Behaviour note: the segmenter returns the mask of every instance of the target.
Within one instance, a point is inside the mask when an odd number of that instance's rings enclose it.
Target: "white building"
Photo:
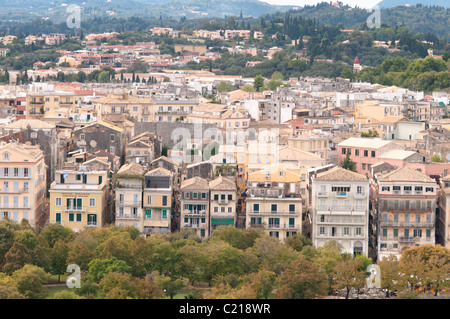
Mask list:
[[[368,255],[369,227],[369,181],[366,176],[350,171],[340,167],[337,167],[312,177],[312,239],[314,247],[320,247],[331,241],[335,241],[342,245],[343,251],[347,253]]]

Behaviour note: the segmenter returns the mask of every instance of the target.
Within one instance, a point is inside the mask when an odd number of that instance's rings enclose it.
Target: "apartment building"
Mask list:
[[[312,239],[314,247],[320,247],[331,241],[335,241],[342,245],[343,252],[355,255],[362,254],[367,256],[369,247],[369,179],[365,176],[345,169],[338,166],[324,172],[319,173],[312,177]]]
[[[302,198],[300,194],[300,183],[301,179],[300,168],[293,164],[285,163],[281,164],[261,164],[249,165],[247,187],[246,210],[246,228],[255,228],[260,229],[272,236],[278,238],[282,241],[291,236],[302,232]]]
[[[143,199],[143,208],[145,215],[143,221],[143,233],[147,236],[157,233],[167,233],[171,232],[172,220],[173,184],[173,173],[161,166],[146,173],[145,175]]]
[[[107,96],[96,99],[92,101],[93,106],[96,111],[100,114],[100,120],[102,114],[126,114],[134,119],[139,122],[144,121],[144,118],[149,122],[153,121],[153,105],[151,100],[147,98],[141,98],[124,93],[119,93],[115,94],[108,94]]]
[[[435,244],[435,235],[436,215],[438,192],[438,186],[435,180],[420,172],[412,168],[406,166],[387,173],[378,173],[374,178],[374,198],[376,208],[378,246],[378,259],[382,260],[386,256],[393,254],[399,257],[404,249],[425,244]]]
[[[90,227],[102,227],[111,222],[111,217],[108,212],[107,205],[110,198],[109,183],[108,175],[112,164],[93,159],[76,166],[74,169],[65,169],[56,171],[56,178],[49,189],[50,197],[50,223],[57,223],[70,228],[77,232]]]
[[[115,199],[115,224],[119,226],[132,226],[138,229],[142,232],[143,230],[142,222],[143,218],[142,202],[143,182],[143,169],[138,163],[130,163],[122,166],[114,177]]]
[[[353,138],[353,137],[345,140],[337,145],[337,164],[340,164],[346,156],[347,152],[350,154],[350,159],[356,163],[356,171],[361,174],[369,176],[371,168],[371,166],[382,161],[379,156],[392,150],[403,150],[403,147],[391,141],[382,140],[377,138]]]
[[[76,101],[76,97],[75,93],[69,92],[50,91],[46,92],[39,91],[41,92],[28,92],[26,98],[26,119],[41,119],[44,117],[63,117],[68,118],[68,113],[75,113]]]
[[[204,238],[209,236],[209,185],[207,180],[199,177],[194,177],[189,179],[182,181],[180,189],[181,196],[180,203],[181,210],[180,223],[180,229],[195,229],[198,235]]]
[[[46,167],[44,161],[44,155],[38,146],[32,146],[28,144],[10,143],[1,142],[0,148],[0,219],[7,218],[16,222],[20,223],[23,219],[28,220],[31,226],[44,226],[46,222],[46,217],[44,213],[46,186]]]
[[[193,109],[198,106],[199,102],[198,100],[181,100],[177,98],[169,99],[159,99],[155,98],[153,101],[153,110],[154,112],[153,117],[156,121],[161,122],[179,122],[184,123],[186,120],[186,116],[192,113]],[[150,118],[144,114],[144,122],[149,121]]]
[[[211,224],[210,233],[211,233],[218,227],[222,225],[236,225],[237,189],[235,180],[220,175],[219,177],[209,182],[210,196],[210,226]]]

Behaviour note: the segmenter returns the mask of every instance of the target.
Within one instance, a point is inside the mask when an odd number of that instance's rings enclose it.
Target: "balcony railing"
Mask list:
[[[86,212],[86,207],[84,206],[65,206],[64,208],[64,212]]]
[[[27,193],[29,192],[29,188],[0,188],[0,193]]]
[[[141,206],[141,201],[122,201],[118,200],[120,201],[116,201],[116,204],[119,206]]]
[[[206,215],[206,211],[204,210],[196,211],[184,210],[184,215],[188,216],[189,215],[199,216]]]
[[[228,204],[228,200],[224,199],[220,199],[219,202],[219,204],[224,205]]]
[[[98,227],[97,222],[88,221],[86,225],[86,227],[91,227],[93,228]]]
[[[249,215],[267,216],[271,215],[282,216],[297,216],[301,213],[300,212],[290,211],[251,211],[253,212],[249,212]]]
[[[124,214],[116,216],[116,220],[138,220],[142,217],[138,214]]]
[[[430,228],[435,227],[435,224],[432,222],[407,222],[401,221],[403,222],[393,221],[380,221],[380,226],[383,227],[417,227]]]
[[[318,197],[328,197],[328,192],[324,191],[325,192],[318,192]]]

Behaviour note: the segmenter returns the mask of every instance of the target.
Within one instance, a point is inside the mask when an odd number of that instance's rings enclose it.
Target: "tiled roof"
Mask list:
[[[435,183],[435,180],[424,174],[415,169],[406,166],[403,167],[391,172],[384,176],[379,179],[382,182],[420,182]]]
[[[186,180],[181,183],[181,189],[187,190],[190,189],[195,189],[193,190],[200,189],[209,189],[209,187],[208,182],[204,179],[200,177],[194,177],[190,179],[188,179]]]
[[[211,190],[236,190],[236,184],[231,180],[222,176],[219,176],[219,177],[213,180],[209,183],[209,186]]]
[[[146,173],[145,176],[172,176],[172,172],[162,167],[158,167],[158,168],[152,170]]]
[[[325,172],[320,173],[315,177],[314,178],[315,181],[353,181],[357,182],[361,181],[368,181],[367,177],[363,175],[343,168],[339,166],[337,166]]]
[[[130,164],[126,164],[122,165],[117,173],[118,174],[140,175],[144,174],[143,173],[143,171],[142,166],[136,163],[128,163]]]

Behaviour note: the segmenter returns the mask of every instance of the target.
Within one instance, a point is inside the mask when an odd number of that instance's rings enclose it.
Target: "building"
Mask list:
[[[403,150],[403,147],[391,141],[382,140],[377,138],[356,138],[352,137],[343,141],[337,145],[337,164],[341,163],[346,156],[347,152],[350,154],[350,159],[356,163],[356,171],[361,174],[369,176],[370,172],[371,166],[381,161],[378,156],[392,150]]]
[[[147,236],[157,233],[170,233],[172,224],[173,194],[173,173],[170,171],[162,167],[158,167],[146,173],[145,176],[143,199],[143,208],[145,215],[143,222],[143,233]]]
[[[438,190],[438,186],[435,180],[420,172],[412,168],[406,166],[387,173],[381,172],[374,176],[374,199],[376,211],[378,246],[378,259],[381,260],[387,256],[392,254],[400,257],[402,251],[407,248],[425,244],[435,244],[435,230]]]
[[[439,192],[439,208],[438,212],[436,216],[436,243],[441,245],[447,248],[450,248],[450,176],[446,176],[441,179],[441,188]]]
[[[65,169],[56,171],[56,179],[51,185],[49,192],[50,194],[50,223],[57,223],[70,228],[76,232],[84,230],[91,227],[102,227],[111,222],[112,216],[109,215],[108,202],[110,199],[110,188],[108,176],[111,164],[93,159],[76,166],[74,169]]]
[[[180,222],[180,229],[195,229],[198,235],[204,238],[209,237],[209,185],[207,180],[199,177],[194,177],[183,181],[182,180],[180,190],[181,194],[180,205],[181,209]]]
[[[73,132],[74,146],[74,150],[80,149],[83,152],[94,153],[100,150],[105,151],[119,157],[123,160],[125,147],[127,140],[127,136],[125,131],[122,127],[109,122],[100,121],[81,127],[75,128]]]
[[[198,100],[182,100],[173,98],[175,99],[153,99],[153,108],[154,114],[152,114],[152,117],[148,117],[144,113],[144,121],[148,121],[153,118],[155,120],[159,122],[185,122],[186,116],[192,113],[193,109],[199,104]]]
[[[119,226],[132,226],[140,230],[141,234],[143,231],[143,216],[142,203],[143,181],[143,175],[144,171],[140,164],[134,163],[130,163],[122,166],[114,177],[115,199],[115,224]]]
[[[28,92],[26,98],[26,119],[41,119],[44,117],[64,117],[68,119],[68,113],[75,113],[76,101],[76,95],[72,92],[63,92],[51,91],[45,92],[39,91],[41,92]]]
[[[369,179],[365,176],[345,169],[340,167],[335,167],[327,171],[317,174],[312,177],[312,239],[314,247],[320,247],[330,241],[335,241],[342,245],[343,252],[355,255],[359,254],[368,255],[369,249]]]
[[[19,223],[23,220],[27,220],[32,227],[45,225],[48,217],[45,213],[46,175],[46,168],[43,151],[37,146],[31,146],[30,144],[8,143],[1,142],[0,147],[0,215],[0,219],[7,218]]]
[[[96,99],[92,101],[93,106],[96,111],[100,114],[100,119],[102,114],[125,114],[129,117],[134,118],[137,122],[146,121],[153,121],[153,110],[152,101],[147,98],[141,98],[124,93],[108,94],[107,96]]]
[[[300,168],[293,164],[285,163],[281,164],[259,164],[249,165],[248,172],[246,206],[246,228],[255,228],[263,230],[266,233],[283,241],[288,237],[302,232],[302,198],[300,194],[300,185],[301,177]]]
[[[220,175],[219,177],[209,182],[210,196],[210,234],[218,227],[222,225],[236,225],[236,221],[237,189],[235,180]]]

